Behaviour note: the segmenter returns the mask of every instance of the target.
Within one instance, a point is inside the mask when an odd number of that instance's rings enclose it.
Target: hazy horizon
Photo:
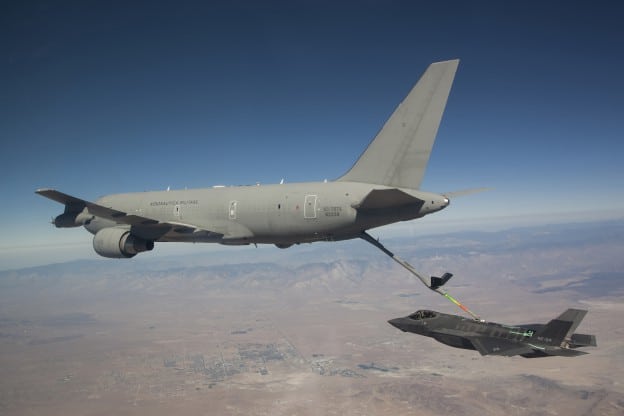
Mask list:
[[[415,243],[420,239],[441,234],[451,234],[467,232],[496,232],[520,228],[579,223],[586,224],[624,221],[622,214],[618,211],[606,211],[599,219],[595,219],[595,212],[562,213],[549,215],[539,214],[527,215],[515,218],[516,222],[510,222],[507,216],[485,218],[459,219],[448,221],[438,216],[389,225],[370,230],[371,234],[380,239],[413,238]],[[53,243],[18,246],[0,246],[0,271],[18,269],[79,260],[102,260],[92,249],[92,235],[82,228],[66,230],[59,230],[50,225],[51,230],[59,233],[58,239]],[[210,243],[157,243],[153,251],[140,254],[132,259],[107,259],[103,261],[113,261],[130,262],[148,257],[165,257],[206,254],[221,252],[235,259],[245,260],[247,250],[255,250],[259,248],[288,256],[288,249],[282,250],[272,245],[266,245],[233,247]],[[313,249],[319,246],[336,243],[327,242],[303,243],[301,246]],[[359,239],[349,241],[368,245]]]

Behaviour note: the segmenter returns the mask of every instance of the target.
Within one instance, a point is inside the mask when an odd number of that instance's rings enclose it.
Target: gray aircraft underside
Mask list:
[[[418,82],[397,108],[362,155],[346,174],[334,181],[251,186],[217,187],[202,189],[162,191],[107,195],[92,203],[52,189],[38,189],[36,193],[65,205],[65,211],[52,222],[58,227],[83,226],[94,235],[93,245],[96,252],[104,257],[127,258],[152,249],[155,242],[212,242],[234,245],[256,243],[271,243],[283,248],[296,243],[342,240],[360,237],[367,229],[417,218],[441,210],[449,204],[448,196],[419,190],[459,61],[454,60],[431,64]]]

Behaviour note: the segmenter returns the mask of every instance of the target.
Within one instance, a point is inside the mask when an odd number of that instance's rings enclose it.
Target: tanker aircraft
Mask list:
[[[107,195],[93,202],[50,189],[40,189],[35,192],[64,205],[64,211],[52,221],[58,228],[83,226],[94,235],[93,248],[101,256],[112,258],[130,258],[139,253],[152,250],[155,243],[166,242],[220,243],[226,245],[273,244],[280,248],[286,248],[294,244],[362,238],[371,239],[365,230],[401,221],[412,220],[441,210],[449,205],[449,195],[420,191],[420,187],[456,71],[459,59],[431,64],[407,96],[399,105],[358,160],[344,175],[333,181],[249,186],[221,186],[199,189],[157,191]]]

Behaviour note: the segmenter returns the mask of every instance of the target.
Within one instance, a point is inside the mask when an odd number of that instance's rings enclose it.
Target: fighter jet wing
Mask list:
[[[176,234],[205,233],[217,235],[224,235],[192,225],[176,222],[165,222],[140,215],[133,214],[107,207],[63,193],[53,189],[40,189],[35,192],[40,195],[65,205],[67,210],[80,211],[86,207],[90,213],[95,216],[113,221],[119,224],[128,225],[132,227],[134,233],[141,237],[151,239],[158,239],[162,237],[172,237]]]
[[[534,351],[530,346],[511,342],[503,339],[479,336],[480,337],[467,337],[478,352],[482,355],[491,355],[512,356],[530,353]]]
[[[475,349],[482,355],[494,355],[511,356],[529,353],[535,351],[529,346],[512,342],[504,339],[484,336],[482,333],[468,331],[464,331],[448,328],[436,329],[436,333],[464,338],[471,342]]]
[[[434,330],[436,334],[437,333],[445,335],[449,335],[459,337],[469,338],[474,337],[479,337],[482,335],[476,332],[459,330],[450,328],[438,328]]]

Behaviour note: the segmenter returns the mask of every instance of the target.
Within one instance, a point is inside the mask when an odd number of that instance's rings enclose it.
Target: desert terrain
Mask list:
[[[423,308],[461,314],[448,300],[426,289],[376,249],[362,241],[306,245],[285,250],[271,248],[224,250],[200,255],[158,258],[156,251],[128,261],[90,260],[0,272],[0,415],[167,415],[171,414],[260,415],[501,415],[622,415],[624,409],[624,221],[520,228],[492,233],[462,233],[383,241],[425,274],[455,273],[448,286],[449,292],[487,320],[512,324],[549,321],[570,306],[590,310],[577,332],[597,335],[598,347],[585,349],[590,354],[575,358],[554,357],[534,359],[481,356],[475,351],[454,349],[430,339],[396,330],[386,321]]]

